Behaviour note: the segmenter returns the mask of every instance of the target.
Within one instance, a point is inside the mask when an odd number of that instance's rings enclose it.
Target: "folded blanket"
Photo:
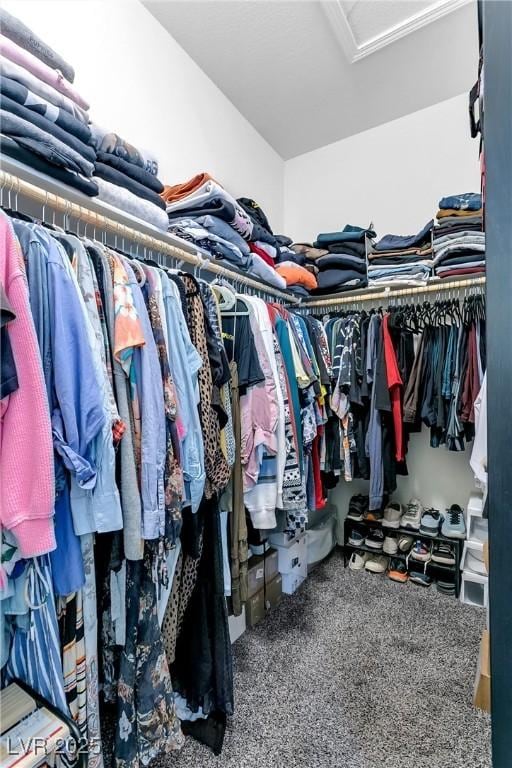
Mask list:
[[[32,54],[49,67],[55,70],[59,70],[66,79],[71,83],[73,83],[75,75],[74,69],[57,53],[20,20],[10,14],[5,10],[0,8],[0,27],[3,35]]]
[[[135,195],[150,202],[165,211],[165,203],[162,199],[159,194],[144,186],[125,174],[111,166],[99,162],[95,162],[95,166],[94,175],[103,179],[109,182],[123,187],[131,192]]]
[[[26,70],[43,82],[51,86],[74,102],[86,112],[89,108],[89,104],[64,77],[60,71],[51,68],[31,53],[18,45],[7,37],[0,33],[0,52],[3,56]]]
[[[99,189],[98,197],[105,202],[139,219],[144,223],[149,224],[162,231],[166,231],[168,227],[168,218],[165,212],[153,204],[134,195],[126,189],[110,183],[100,178],[95,179]]]
[[[88,179],[81,175],[67,170],[63,167],[58,166],[53,163],[48,162],[42,155],[36,154],[27,147],[22,146],[15,140],[0,134],[0,150],[2,154],[19,162],[58,181],[62,182],[73,188],[78,190],[88,196],[93,197],[98,195],[98,186],[92,179]]]
[[[480,193],[463,193],[461,194],[444,197],[439,201],[439,209],[471,210],[472,211],[481,209],[482,205],[482,197]]]
[[[156,157],[150,152],[144,149],[140,149],[129,143],[114,132],[103,128],[95,123],[90,123],[91,135],[90,142],[97,152],[105,152],[119,157],[128,162],[138,166],[155,176],[158,176],[158,163]]]

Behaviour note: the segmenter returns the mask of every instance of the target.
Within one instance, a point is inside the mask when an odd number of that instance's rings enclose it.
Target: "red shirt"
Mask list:
[[[387,383],[390,395],[395,435],[395,440],[396,450],[395,457],[397,461],[401,461],[405,460],[403,433],[402,402],[401,401],[401,389],[403,384],[398,367],[397,359],[388,326],[389,315],[385,315],[382,322]]]

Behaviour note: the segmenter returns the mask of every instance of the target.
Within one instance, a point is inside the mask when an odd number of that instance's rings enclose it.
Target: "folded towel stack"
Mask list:
[[[94,150],[89,144],[90,135],[88,110],[90,106],[73,85],[74,69],[17,18],[0,8],[0,90],[1,98],[0,121],[0,147],[3,154],[38,170],[91,196],[98,195],[98,187],[92,178],[96,156]]]
[[[432,238],[433,220],[430,220],[416,235],[404,236],[387,234],[373,246],[368,256],[369,263],[368,270],[368,281],[370,286],[389,285],[424,285],[432,274]]]
[[[476,275],[485,273],[485,234],[483,230],[482,199],[479,193],[464,193],[462,194],[445,197],[440,200],[433,242],[434,254],[434,270],[437,277],[446,278],[468,275]]]

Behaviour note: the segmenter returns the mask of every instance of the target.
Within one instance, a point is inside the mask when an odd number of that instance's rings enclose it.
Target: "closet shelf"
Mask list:
[[[388,299],[433,293],[444,293],[448,291],[456,291],[467,288],[473,288],[485,285],[485,275],[472,278],[461,278],[448,281],[435,278],[423,286],[396,287],[384,286],[380,288],[369,288],[355,292],[348,291],[342,294],[332,294],[321,299],[313,298],[302,299],[300,309],[313,310],[322,308],[333,309],[339,306],[375,301],[386,302]]]
[[[211,260],[208,252],[195,247],[175,236],[161,231],[101,201],[88,197],[13,160],[3,157],[0,172],[0,188],[2,195],[2,207],[16,208],[18,196],[25,197],[42,205],[44,220],[47,209],[60,212],[68,222],[77,221],[76,229],[78,234],[78,222],[83,224],[82,234],[87,235],[88,231],[110,233],[117,244],[118,239],[124,244],[125,240],[134,243],[137,251],[142,248],[141,260],[145,258],[146,250],[155,253],[157,262],[163,263],[162,256],[174,260],[175,264],[185,263],[223,278],[293,305],[297,305],[301,302],[293,293],[275,288],[233,268],[229,268]]]

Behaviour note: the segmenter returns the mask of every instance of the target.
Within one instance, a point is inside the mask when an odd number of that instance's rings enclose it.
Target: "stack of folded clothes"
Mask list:
[[[375,237],[375,233],[372,229],[346,225],[342,231],[319,234],[312,248],[306,244],[295,244],[294,249],[302,253],[308,261],[312,261],[318,270],[317,280],[319,285],[312,292],[316,294],[328,294],[363,288],[367,286],[366,247],[367,241]]]
[[[216,258],[227,260],[233,265],[280,289],[286,289],[286,280],[276,270],[275,262],[281,248],[279,237],[274,236],[267,218],[260,206],[248,198],[235,199],[209,173],[201,173],[184,183],[165,187],[162,195],[169,220],[169,231],[207,251]],[[282,237],[283,248],[287,248],[288,238]]]
[[[432,238],[433,220],[431,220],[417,234],[409,236],[386,235],[374,245],[368,256],[369,263],[368,270],[368,285],[373,286],[394,284],[411,285],[424,285],[432,274]]]
[[[485,273],[485,234],[483,230],[482,202],[480,193],[464,193],[463,194],[445,197],[439,202],[439,210],[437,214],[437,224],[434,230],[434,269],[437,277],[444,278]]]
[[[72,85],[74,78],[74,69],[20,21],[0,8],[0,132],[0,149],[3,154],[84,192],[90,196],[98,195],[98,186],[92,178],[96,155],[89,143],[91,133],[89,127],[88,104]]]
[[[155,157],[148,151],[135,147],[110,130],[106,130],[91,122],[91,132],[90,143],[97,154],[94,168],[94,178],[98,186],[100,199],[164,231],[167,231],[168,220],[165,210],[165,203],[160,196],[165,186],[157,179],[158,163]]]

